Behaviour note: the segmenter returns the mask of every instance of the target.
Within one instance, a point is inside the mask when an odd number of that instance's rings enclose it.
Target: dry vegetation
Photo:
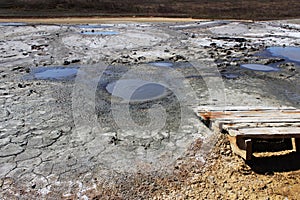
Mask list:
[[[0,3],[0,16],[5,17],[28,17],[81,16],[157,16],[180,17],[209,18],[225,18],[248,19],[264,20],[268,19],[289,18],[293,18],[300,17],[300,2],[296,0],[283,1],[279,0],[241,0],[237,1],[231,0],[154,0],[145,1],[135,0],[124,0],[120,1],[106,0],[2,0]]]

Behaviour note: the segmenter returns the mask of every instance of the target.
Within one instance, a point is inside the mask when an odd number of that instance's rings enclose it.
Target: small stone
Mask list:
[[[231,150],[227,150],[225,153],[225,155],[230,155],[231,154]]]
[[[63,65],[67,65],[71,64],[71,62],[67,60],[65,60],[63,64]]]
[[[18,87],[21,88],[25,88],[27,86],[20,83],[18,83]]]
[[[77,63],[81,61],[80,59],[74,59],[70,62],[75,63]]]

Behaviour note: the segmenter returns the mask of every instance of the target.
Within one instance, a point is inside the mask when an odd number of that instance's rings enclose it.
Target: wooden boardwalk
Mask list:
[[[215,132],[220,132],[227,133],[230,141],[233,152],[248,160],[252,159],[253,139],[271,139],[288,138],[292,139],[293,147],[295,151],[300,152],[300,110],[292,107],[223,107],[225,108],[217,107],[199,107],[197,110],[197,114],[206,125]]]

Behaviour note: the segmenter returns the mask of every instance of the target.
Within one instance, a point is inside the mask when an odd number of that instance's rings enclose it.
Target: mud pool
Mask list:
[[[26,26],[27,24],[28,23],[16,22],[0,22],[0,26]]]
[[[298,64],[300,64],[300,47],[269,47],[265,50],[268,52],[273,56],[280,57],[286,59],[286,61],[295,62]]]
[[[23,78],[28,79],[49,80],[74,80],[78,71],[78,67],[39,67],[37,68],[32,68],[32,71],[30,75],[27,75]]]
[[[276,72],[281,71],[279,70],[281,69],[270,66],[259,64],[243,64],[242,63],[241,68],[255,71],[268,72]]]
[[[162,97],[166,92],[166,88],[162,85],[156,83],[152,83],[147,81],[139,80],[118,80],[120,81],[109,83],[106,88],[106,89],[109,93],[113,95],[125,99],[123,100],[136,101],[149,101],[158,98]]]
[[[172,67],[175,65],[173,63],[167,62],[152,62],[148,64],[158,67]]]
[[[120,32],[110,31],[84,31],[80,33],[83,35],[118,35],[119,33]]]
[[[77,27],[81,28],[82,29],[100,29],[113,27],[108,25],[93,24],[88,24],[86,25],[78,25]]]

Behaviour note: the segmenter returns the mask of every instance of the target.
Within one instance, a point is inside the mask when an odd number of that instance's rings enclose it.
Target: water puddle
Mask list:
[[[26,23],[18,22],[0,22],[0,26],[23,26],[28,25]]]
[[[223,73],[221,74],[224,78],[229,79],[236,79],[240,77],[240,74],[232,73]]]
[[[167,62],[152,62],[150,63],[149,64],[156,67],[173,67],[174,66],[173,63]]]
[[[108,25],[94,24],[88,24],[86,25],[78,25],[77,27],[84,29],[91,29],[104,28],[108,28],[113,27]]]
[[[267,52],[271,54],[271,56],[274,56],[283,58],[289,61],[294,62],[300,63],[300,47],[270,47],[266,49]]]
[[[239,67],[246,69],[255,71],[268,72],[277,72],[281,70],[278,68],[266,65],[258,64],[243,64]]]
[[[121,80],[109,83],[106,87],[107,92],[108,92],[114,96],[119,97],[125,100],[134,101],[147,101],[157,99],[163,97],[166,93],[166,87],[160,84],[142,80],[134,79],[128,79],[124,80]]]
[[[110,31],[88,31],[84,32],[81,32],[81,34],[86,35],[118,35],[119,33],[120,32]]]
[[[49,80],[73,80],[76,76],[78,69],[77,67],[54,67],[40,67],[33,69],[30,75],[24,78],[26,79],[30,79]]]

